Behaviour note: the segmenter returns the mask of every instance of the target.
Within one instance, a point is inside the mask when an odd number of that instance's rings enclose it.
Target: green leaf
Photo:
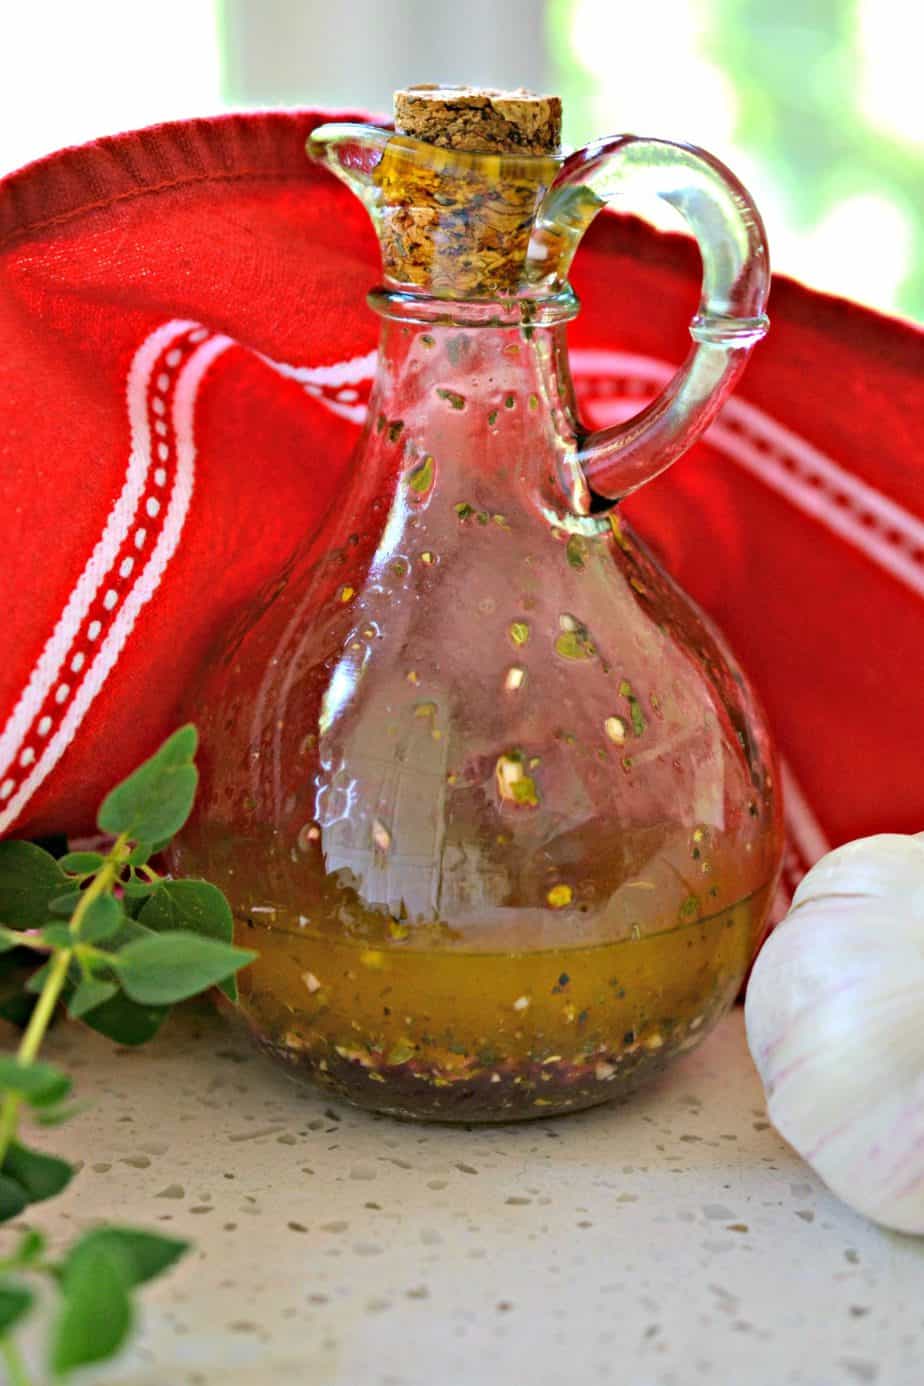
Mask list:
[[[192,996],[225,979],[256,958],[256,953],[234,947],[226,943],[182,931],[158,933],[129,945],[117,955],[116,963],[124,991],[135,1001],[152,1004],[171,1004]]]
[[[54,915],[71,917],[83,897],[83,892],[79,890],[72,890],[58,896],[50,902],[49,912]]]
[[[58,1194],[69,1184],[74,1174],[73,1167],[62,1159],[39,1152],[14,1141],[9,1147],[2,1168],[2,1174],[15,1180],[25,1191],[31,1203],[43,1201]]]
[[[117,993],[82,1014],[81,1019],[84,1024],[117,1043],[130,1046],[137,1046],[150,1040],[158,1031],[169,1012],[169,1007],[161,1006],[139,1005],[123,994]],[[152,937],[151,931],[136,921],[123,915],[116,933],[107,940],[114,972],[118,964],[117,951],[130,943]],[[92,965],[95,971],[99,967],[105,970],[108,965],[95,959]]]
[[[0,922],[21,927],[36,927],[48,921],[50,901],[67,889],[69,882],[59,864],[51,855],[32,843],[12,840],[0,841]]]
[[[95,898],[88,907],[80,922],[79,937],[82,942],[93,943],[111,938],[118,932],[123,918],[122,910],[118,901],[111,894],[105,894]]]
[[[162,1274],[184,1255],[191,1245],[188,1241],[165,1236],[139,1229],[106,1225],[87,1232],[70,1254],[64,1264],[65,1278],[70,1257],[78,1252],[82,1255],[87,1247],[101,1247],[126,1263],[129,1278],[125,1283],[132,1289]]]
[[[135,919],[123,914],[116,932],[108,941],[108,951],[115,952],[123,948],[128,944],[151,936],[151,931]]]
[[[7,1265],[26,1266],[40,1257],[46,1247],[46,1237],[35,1229],[29,1229],[23,1233],[19,1244]]]
[[[34,999],[25,993],[25,984],[36,967],[37,957],[33,949],[25,948],[0,953],[0,1017],[21,1028],[27,1022],[35,1003]]]
[[[134,840],[152,842],[171,837],[185,822],[191,809],[198,777],[193,761],[197,743],[197,734],[193,725],[187,725],[173,734],[152,757],[106,796],[100,809],[97,822],[101,830],[114,836],[125,833]]]
[[[62,923],[53,923],[45,926],[40,933],[41,941],[50,948],[59,949],[66,949],[72,947],[74,941],[68,924]]]
[[[0,954],[0,1017],[21,1030],[27,1024],[36,1003],[34,998],[26,993],[25,986],[36,964],[36,954],[30,949],[24,948]]]
[[[124,895],[131,900],[145,900],[158,889],[159,883],[134,880],[124,882],[122,887]]]
[[[169,1012],[169,1007],[138,1005],[122,994],[118,994],[82,1016],[82,1023],[120,1045],[136,1046],[146,1043],[157,1033]]]
[[[7,952],[14,948],[21,946],[22,942],[21,934],[4,926],[0,926],[0,953]]]
[[[30,976],[25,983],[25,990],[29,993],[37,996],[41,993],[52,967],[52,962],[50,959],[34,972]]]
[[[123,895],[121,902],[122,907],[127,917],[131,919],[137,919],[148,897],[146,896],[134,897],[130,897]]]
[[[72,875],[83,876],[97,872],[104,863],[105,858],[98,852],[77,851],[66,854],[58,860],[59,867],[64,871]]]
[[[16,1281],[3,1278],[0,1282],[0,1334],[4,1334],[30,1310],[34,1301],[34,1296],[30,1289]]]
[[[152,853],[152,848],[147,844],[142,842],[136,844],[127,858],[127,864],[131,866],[144,866],[149,859]]]
[[[53,1331],[51,1361],[52,1371],[63,1375],[82,1365],[107,1359],[115,1354],[124,1342],[131,1328],[132,1310],[128,1295],[131,1271],[126,1259],[117,1249],[93,1243],[85,1237],[80,1240],[68,1255],[61,1281],[63,1304]]]
[[[98,955],[87,960],[87,965],[93,973],[107,979],[115,975],[117,960],[115,955],[128,944],[151,936],[151,931],[142,926],[138,921],[124,912],[119,919],[117,929],[105,942],[104,948],[98,949]]]
[[[146,902],[138,921],[147,928],[159,933],[171,930],[184,929],[202,936],[230,943],[233,936],[233,919],[230,907],[225,897],[217,887],[204,880],[181,879],[160,882],[155,894]]]
[[[68,1004],[68,1015],[73,1019],[78,1019],[102,1004],[118,993],[118,986],[114,983],[93,978],[85,978],[75,990]]]
[[[50,1128],[62,1125],[90,1107],[90,1103],[73,1103],[66,1106],[58,1105],[48,1108],[39,1109],[34,1115],[36,1122],[43,1127]]]
[[[0,1173],[0,1222],[5,1222],[21,1213],[28,1205],[29,1200],[26,1192],[17,1181]]]
[[[23,1065],[10,1055],[0,1055],[0,1088],[17,1093],[32,1106],[45,1106],[59,1101],[71,1091],[71,1080],[65,1073],[48,1063],[38,1061]]]
[[[139,920],[144,926],[160,933],[172,930],[185,929],[201,936],[231,943],[233,936],[233,918],[229,904],[220,890],[209,882],[198,880],[165,880],[140,911]],[[232,976],[218,985],[233,1003],[238,999],[236,979]]]

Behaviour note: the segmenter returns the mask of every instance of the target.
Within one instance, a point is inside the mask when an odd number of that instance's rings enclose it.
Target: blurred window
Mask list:
[[[705,146],[731,166],[753,194],[765,217],[774,266],[819,288],[909,316],[924,317],[924,111],[920,67],[924,43],[924,5],[908,0],[650,0],[643,6],[608,0],[549,0],[548,16],[557,80],[566,101],[568,139],[577,144],[605,131],[623,129],[684,139]]]
[[[243,106],[316,104],[386,111],[393,86],[423,80],[556,88],[565,99],[565,138],[572,146],[621,129],[699,143],[726,161],[749,187],[765,215],[774,266],[811,284],[892,311],[924,319],[924,105],[920,68],[924,42],[924,5],[918,0],[578,0],[244,0],[81,0],[37,0],[5,8],[0,67],[0,173],[60,147],[126,128]]]

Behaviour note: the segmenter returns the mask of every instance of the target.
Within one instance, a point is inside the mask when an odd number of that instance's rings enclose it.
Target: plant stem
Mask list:
[[[0,1352],[6,1367],[9,1386],[31,1386],[31,1379],[21,1356],[16,1346],[10,1338],[3,1336],[0,1340]]]
[[[22,1065],[28,1065],[35,1060],[63,988],[73,956],[71,947],[55,951],[50,965],[50,969],[17,1051],[17,1060]],[[103,865],[81,897],[71,921],[71,932],[77,939],[82,920],[93,901],[108,890],[115,882],[121,869],[127,839],[123,833],[115,842]],[[10,1145],[16,1134],[18,1114],[22,1098],[16,1093],[8,1091],[0,1108],[0,1168],[2,1168]]]
[[[65,980],[72,957],[72,949],[62,949],[55,952],[50,964],[50,970],[17,1051],[17,1060],[22,1066],[33,1062],[37,1055]]]
[[[127,837],[123,834],[117,839],[89,887],[83,893],[71,921],[71,930],[75,937],[79,936],[80,926],[87,911],[94,900],[111,888],[117,879],[122,866]]]
[[[72,956],[71,949],[63,949],[54,955],[50,970],[17,1052],[17,1059],[20,1064],[27,1065],[35,1059],[65,981]],[[17,1119],[21,1101],[20,1095],[14,1092],[7,1092],[0,1110],[0,1169],[4,1162],[10,1145],[16,1133]]]
[[[44,943],[39,937],[30,937],[31,934],[38,932],[31,930],[27,931],[16,931],[16,946],[30,948],[34,950],[47,953],[51,951],[48,944]]]

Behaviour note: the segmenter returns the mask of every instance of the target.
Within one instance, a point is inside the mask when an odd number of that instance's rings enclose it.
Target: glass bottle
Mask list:
[[[386,281],[368,300],[382,320],[378,370],[350,481],[322,526],[230,632],[192,703],[203,741],[201,790],[174,866],[217,882],[233,902],[237,940],[261,954],[240,978],[240,1012],[262,1045],[297,1072],[364,1106],[407,1117],[494,1121],[571,1111],[625,1093],[698,1042],[732,1003],[763,930],[782,850],[773,754],[756,700],[721,637],[619,519],[615,502],[663,469],[704,429],[766,326],[767,261],[760,219],[741,186],[712,158],[691,148],[624,136],[570,157],[460,152],[372,127],[332,125],[315,130],[308,148],[365,200],[381,239]],[[705,280],[690,356],[662,397],[629,423],[589,435],[577,420],[564,329],[578,308],[566,274],[585,225],[625,185],[659,196],[682,211],[700,242]]]

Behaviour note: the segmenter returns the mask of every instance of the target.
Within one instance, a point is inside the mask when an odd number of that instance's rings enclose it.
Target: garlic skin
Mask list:
[[[852,842],[826,855],[808,872],[795,893],[792,910],[767,941],[754,966],[746,995],[745,1016],[749,1048],[765,1088],[769,1116],[774,1126],[843,1201],[879,1224],[904,1232],[924,1234],[924,836],[885,834]]]

